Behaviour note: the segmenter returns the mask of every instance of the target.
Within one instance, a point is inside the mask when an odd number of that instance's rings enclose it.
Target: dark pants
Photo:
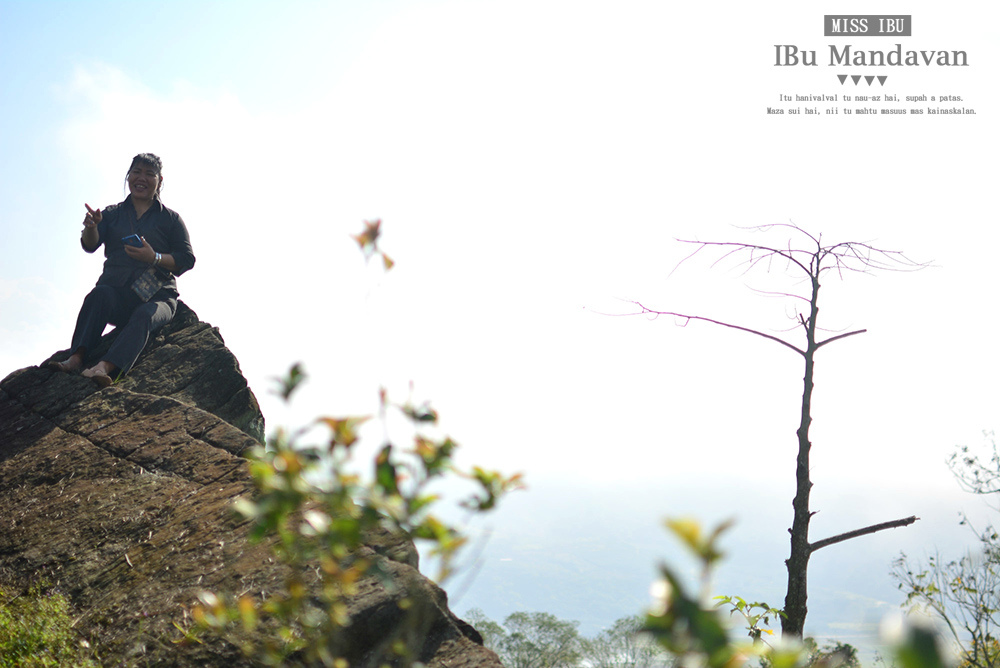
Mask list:
[[[153,301],[162,295],[155,295],[149,302],[143,303],[129,287],[119,288],[99,284],[86,297],[80,311],[73,337],[71,353],[93,351],[98,345],[106,325],[112,324],[119,328],[118,336],[102,359],[115,365],[121,374],[127,372],[140,354],[151,334],[171,320],[176,312],[177,304],[175,299],[169,298],[159,301]]]

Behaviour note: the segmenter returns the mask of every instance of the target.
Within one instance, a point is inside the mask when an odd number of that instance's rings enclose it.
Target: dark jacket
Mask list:
[[[103,243],[106,257],[103,271],[96,284],[118,287],[127,287],[151,265],[131,258],[125,252],[122,239],[132,234],[137,234],[142,237],[159,253],[172,255],[176,268],[157,296],[177,298],[178,294],[175,277],[194,267],[195,259],[186,227],[179,214],[163,205],[157,198],[138,221],[130,195],[124,202],[104,208],[98,227],[99,239],[98,246],[92,249],[83,246],[87,252],[95,252]]]

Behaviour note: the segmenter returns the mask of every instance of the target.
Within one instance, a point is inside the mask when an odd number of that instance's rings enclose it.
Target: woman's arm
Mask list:
[[[98,229],[98,225],[101,221],[103,216],[100,208],[96,209],[92,209],[85,203],[88,212],[83,222],[84,228],[81,239],[84,250],[90,253],[95,252],[100,245],[100,234]]]
[[[181,217],[172,211],[171,225],[168,234],[171,253],[169,257],[174,266],[170,268],[175,276],[179,276],[193,267],[195,263],[195,258],[192,248],[188,231]],[[161,264],[167,261],[168,256],[164,254]]]
[[[171,252],[158,254],[145,238],[142,239],[143,247],[124,246],[125,252],[132,258],[148,264],[154,264],[172,272],[175,276],[183,273],[194,265],[195,260],[186,227],[178,215],[171,223],[166,235],[169,246]]]
[[[132,258],[148,264],[155,264],[169,271],[174,272],[177,268],[177,263],[172,254],[166,253],[160,254],[155,251],[145,238],[142,238],[143,245],[141,248],[128,245],[124,245],[124,249],[127,255]],[[159,261],[156,260],[159,255]]]

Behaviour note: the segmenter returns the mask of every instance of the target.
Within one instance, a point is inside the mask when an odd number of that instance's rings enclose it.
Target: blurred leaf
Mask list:
[[[233,502],[233,510],[244,519],[255,519],[258,514],[257,504],[245,497],[242,497]]]
[[[896,656],[902,668],[945,668],[947,664],[941,654],[936,633],[929,629],[913,625],[908,628],[907,637],[903,644],[896,648]]]
[[[439,495],[427,495],[423,496],[418,496],[410,500],[409,505],[409,511],[411,515],[416,515],[421,512],[424,508],[428,507],[440,499]]]
[[[375,466],[375,476],[377,484],[386,492],[392,494],[399,494],[398,481],[398,475],[395,467],[391,460],[392,444],[387,444],[382,449],[376,459]]]
[[[801,666],[804,652],[802,648],[797,646],[786,647],[782,646],[775,649],[767,653],[767,658],[771,668],[797,668]],[[807,665],[813,665],[812,663]]]
[[[304,522],[302,526],[302,534],[310,536],[323,535],[329,531],[331,524],[331,518],[325,513],[315,510],[309,510],[304,513]]]
[[[303,469],[301,461],[297,453],[293,450],[288,449],[277,453],[273,460],[273,465],[276,470],[282,472],[286,472],[292,476],[297,476]]]
[[[682,518],[678,519],[666,519],[665,526],[693,552],[699,555],[702,550],[702,545],[701,526],[699,522],[691,518]]]
[[[244,595],[239,599],[238,608],[241,621],[245,630],[249,632],[254,630],[257,626],[258,620],[256,608],[252,599],[248,596]]]
[[[719,560],[724,554],[717,548],[717,542],[722,533],[732,526],[733,520],[728,520],[719,524],[707,537],[703,537],[701,526],[696,520],[688,518],[667,519],[664,525],[677,537],[696,555],[704,561],[706,565],[710,565]]]
[[[411,420],[418,423],[427,423],[436,424],[438,420],[438,415],[437,411],[430,407],[429,403],[425,402],[419,406],[414,406],[408,403],[400,407],[403,413]]]
[[[295,391],[307,377],[300,363],[296,363],[290,368],[288,373],[283,377],[275,377],[274,379],[278,386],[274,393],[282,397],[285,402],[289,401],[291,396]]]
[[[415,443],[413,452],[419,456],[428,477],[436,477],[445,471],[450,463],[453,452],[458,446],[449,437],[439,442],[417,435],[415,439]]]
[[[367,250],[371,247],[375,246],[380,235],[380,231],[381,219],[376,219],[371,221],[364,221],[365,228],[363,232],[357,235],[351,235],[354,240],[358,243],[362,250]]]
[[[667,598],[662,612],[649,613],[643,631],[651,634],[665,648],[678,654],[694,651],[702,653],[712,668],[722,668],[728,666],[736,654],[735,649],[730,645],[727,635],[716,608],[702,609],[698,600],[688,595],[682,584],[670,569],[663,565],[660,573],[669,586],[665,588]],[[688,531],[688,537],[693,535]]]
[[[329,445],[331,450],[337,445],[349,447],[358,441],[357,429],[360,425],[369,420],[371,416],[353,416],[355,417],[337,418],[323,417],[318,419],[319,422],[327,425],[331,431],[331,439]]]
[[[505,477],[498,472],[486,470],[479,467],[474,467],[471,473],[463,475],[477,481],[480,485],[484,493],[483,495],[474,495],[460,504],[468,509],[480,512],[492,509],[501,496],[509,492],[526,488],[521,481],[522,473],[515,474],[509,477]]]

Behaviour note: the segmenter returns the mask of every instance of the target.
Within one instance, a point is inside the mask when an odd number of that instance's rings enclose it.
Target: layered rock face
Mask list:
[[[201,643],[181,643],[178,627],[191,627],[188,611],[200,590],[252,595],[280,590],[287,577],[266,546],[248,542],[249,524],[237,522],[229,507],[235,498],[252,493],[253,485],[242,453],[263,438],[263,418],[237,363],[217,332],[181,303],[176,319],[160,331],[125,379],[102,391],[87,378],[40,368],[22,368],[0,382],[0,588],[18,590],[40,583],[58,589],[70,599],[76,629],[99,648],[106,665],[177,666],[229,666],[252,665],[236,648],[219,639],[203,638]],[[423,648],[419,659],[431,666],[501,666],[495,655],[481,646],[475,631],[448,611],[445,593],[416,571],[416,555],[411,543],[383,538],[364,549],[394,577],[389,587],[374,578],[364,581],[349,605],[352,621],[349,644],[342,649],[355,666],[365,665],[375,650],[404,620],[400,600],[408,598],[422,610]]]

